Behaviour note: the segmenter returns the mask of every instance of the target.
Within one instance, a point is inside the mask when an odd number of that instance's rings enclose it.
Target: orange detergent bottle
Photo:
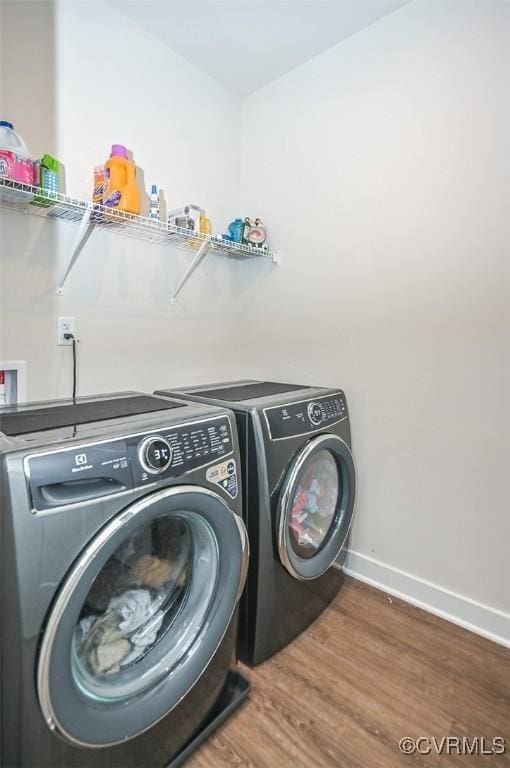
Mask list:
[[[136,180],[136,171],[134,162],[129,159],[126,147],[122,145],[113,144],[110,157],[105,164],[105,171],[103,205],[109,208],[115,209],[134,214],[139,214],[141,207],[141,197]]]

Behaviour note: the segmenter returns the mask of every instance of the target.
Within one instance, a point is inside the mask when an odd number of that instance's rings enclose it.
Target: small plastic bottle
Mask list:
[[[155,221],[159,221],[160,215],[160,203],[159,194],[158,190],[157,185],[153,184],[151,188],[150,201],[150,211],[149,218]]]
[[[103,204],[104,188],[104,165],[96,165],[94,168],[94,176],[93,199],[93,204]]]

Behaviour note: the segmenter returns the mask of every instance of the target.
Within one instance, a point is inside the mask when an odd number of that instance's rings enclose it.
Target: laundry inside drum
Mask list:
[[[152,685],[169,672],[190,648],[203,626],[214,591],[218,567],[218,549],[213,530],[205,520],[194,512],[182,511],[157,517],[124,540],[109,559],[92,584],[80,614],[73,636],[72,665],[75,681],[85,695],[104,700],[127,698]]]
[[[329,450],[323,449],[311,456],[304,465],[298,478],[297,486],[292,501],[289,519],[289,531],[292,547],[298,556],[307,559],[315,555],[325,542],[329,532],[335,521],[338,505],[338,501],[342,492],[342,479],[337,462]]]

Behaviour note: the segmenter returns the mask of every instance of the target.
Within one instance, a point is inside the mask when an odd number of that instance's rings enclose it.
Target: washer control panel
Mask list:
[[[157,431],[124,437],[107,442],[102,442],[37,454],[25,458],[24,467],[34,512],[92,501],[152,484],[161,479],[171,478],[200,467],[217,464],[219,485],[234,499],[237,494],[237,472],[236,463],[228,458],[233,451],[233,438],[228,417],[220,416],[203,421],[165,428]],[[210,482],[217,481],[205,475]]]
[[[136,443],[128,442],[128,451],[130,455],[135,487],[151,483],[158,477],[164,478],[188,471],[210,463],[231,453],[233,449],[233,441],[229,419],[225,416],[203,422],[191,423],[158,431],[137,439]]]
[[[340,392],[335,394],[295,403],[263,409],[272,441],[301,435],[327,427],[340,421],[347,417],[347,408],[344,394]]]

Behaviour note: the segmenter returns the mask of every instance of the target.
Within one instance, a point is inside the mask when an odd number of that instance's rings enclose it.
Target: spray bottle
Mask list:
[[[160,215],[160,203],[159,194],[158,190],[157,185],[153,184],[151,188],[150,203],[150,213],[149,218],[155,221],[159,221]]]

